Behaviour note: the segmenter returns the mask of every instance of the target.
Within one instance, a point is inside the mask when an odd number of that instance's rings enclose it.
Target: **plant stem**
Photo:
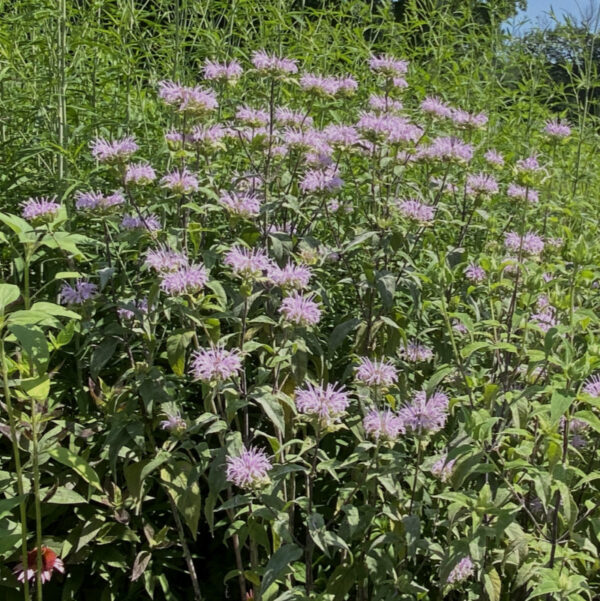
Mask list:
[[[42,601],[43,594],[41,577],[43,568],[42,559],[42,522],[41,513],[40,490],[39,462],[38,447],[38,431],[39,417],[37,412],[36,401],[31,398],[31,411],[32,445],[33,478],[36,530],[37,565],[36,578],[36,597],[37,601]]]

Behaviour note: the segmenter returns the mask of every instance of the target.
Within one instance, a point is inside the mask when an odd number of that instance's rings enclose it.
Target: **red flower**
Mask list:
[[[50,580],[54,569],[64,574],[64,562],[58,557],[56,553],[47,547],[42,546],[42,570],[41,579],[42,583],[46,582]],[[35,548],[27,554],[27,580],[35,580],[37,569],[37,548]],[[13,572],[21,583],[25,578],[25,571],[21,562],[15,566]]]

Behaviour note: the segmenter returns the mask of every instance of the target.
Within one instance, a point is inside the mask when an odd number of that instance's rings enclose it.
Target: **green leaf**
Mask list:
[[[179,376],[183,376],[185,372],[185,352],[194,334],[193,330],[181,333],[170,336],[167,340],[167,357],[170,365],[174,373]]]
[[[51,496],[44,500],[45,503],[56,504],[87,504],[86,498],[71,489],[61,486],[56,489]]]
[[[49,361],[48,343],[41,328],[31,325],[27,325],[10,324],[8,329],[17,339],[21,346],[28,356],[38,367],[42,372]]]
[[[193,467],[190,463],[183,461],[179,461],[172,465],[168,465],[161,470],[160,474],[163,484],[175,503],[195,541],[198,531],[198,524],[201,513],[201,497],[198,479],[199,475],[197,469]]]
[[[27,498],[27,495],[22,495],[4,499],[0,500],[0,518],[4,517],[8,513],[14,508],[20,504],[23,500]]]
[[[70,450],[63,447],[56,447],[49,450],[48,453],[56,460],[66,466],[71,468],[92,486],[101,492],[103,490],[98,476],[94,469],[89,465],[87,461]]]
[[[489,601],[500,601],[502,587],[502,583],[499,574],[493,567],[491,570],[484,574],[483,578],[484,580],[484,585]]]
[[[21,541],[21,535],[19,534],[6,533],[6,531],[0,531],[0,556],[10,551],[11,553],[18,545]]]
[[[16,285],[3,283],[0,286],[0,315],[3,315],[6,307],[10,304],[16,301],[20,296],[20,290]]]
[[[36,311],[44,312],[50,315],[58,317],[65,317],[71,319],[80,320],[81,316],[77,313],[54,303],[46,302],[37,302],[32,305],[31,310]]]
[[[328,342],[328,350],[331,355],[342,343],[347,336],[359,325],[361,320],[357,318],[352,318],[345,321],[335,327],[330,336]]]
[[[559,420],[568,410],[575,398],[573,397],[566,396],[557,390],[554,390],[551,398],[551,420],[553,427],[557,424]]]
[[[463,348],[462,348],[460,352],[461,356],[465,359],[475,352],[480,350],[489,348],[489,343],[480,341],[481,342],[474,342],[469,344]]]
[[[383,307],[388,311],[393,305],[396,286],[396,282],[397,276],[391,273],[380,273],[382,272],[376,274],[376,287],[380,295]]]
[[[264,411],[269,419],[273,424],[281,433],[285,433],[285,428],[284,411],[280,402],[276,396],[270,393],[266,393],[252,397]]]
[[[297,561],[302,555],[302,550],[297,546],[293,544],[283,544],[271,557],[266,567],[262,581],[260,590],[262,595],[274,583],[292,570],[292,562]]]
[[[115,338],[105,338],[93,351],[90,363],[90,373],[93,379],[97,378],[102,369],[110,360],[114,355],[119,341]]]

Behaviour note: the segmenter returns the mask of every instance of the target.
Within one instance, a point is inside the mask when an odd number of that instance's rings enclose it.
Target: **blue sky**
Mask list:
[[[518,25],[520,30],[525,30],[536,25],[542,25],[551,23],[548,13],[553,9],[556,16],[560,18],[564,15],[565,11],[576,16],[580,13],[578,5],[584,8],[589,5],[589,0],[528,0],[527,4],[528,6],[526,11],[520,13],[515,19],[508,22],[509,28],[514,25]],[[522,22],[527,20],[527,24]]]

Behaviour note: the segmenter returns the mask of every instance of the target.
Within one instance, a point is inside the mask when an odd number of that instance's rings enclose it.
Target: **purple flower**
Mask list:
[[[174,192],[180,194],[189,194],[198,190],[198,181],[195,175],[190,172],[185,168],[181,170],[176,170],[162,177],[160,181],[162,187],[169,189]]]
[[[188,87],[182,85],[171,81],[163,81],[159,83],[159,97],[168,104],[176,107],[179,112],[187,112],[197,114],[203,114],[212,111],[218,107],[218,103],[217,98],[213,90],[206,90],[198,86]]]
[[[253,194],[239,193],[231,191],[233,192],[222,192],[219,198],[219,202],[230,214],[246,218],[257,217],[260,211],[260,202],[257,196]]]
[[[41,197],[37,198],[30,198],[22,204],[22,217],[27,220],[35,222],[36,221],[42,222],[51,221],[57,214],[60,208],[60,203],[55,202],[55,198],[51,199],[46,197]]]
[[[120,318],[124,320],[132,320],[140,314],[144,315],[148,313],[148,304],[147,299],[143,298],[144,299],[130,301],[121,307],[117,308],[117,312]]]
[[[227,63],[220,63],[206,59],[203,68],[204,78],[208,80],[213,80],[230,82],[234,82],[241,77],[243,70],[240,64],[235,59]]]
[[[358,82],[352,77],[347,75],[345,76],[337,76],[337,86],[338,84],[337,95],[339,96],[348,97],[353,95],[357,91],[358,87]]]
[[[80,280],[75,282],[74,286],[67,284],[63,285],[60,292],[60,301],[62,304],[73,305],[80,305],[96,296],[98,289],[95,284]]]
[[[312,127],[313,123],[313,118],[300,111],[296,111],[286,107],[277,107],[275,111],[275,119],[280,125],[292,127]]]
[[[109,141],[100,137],[91,142],[91,149],[93,157],[101,162],[122,161],[127,159],[139,149],[133,137],[127,137],[117,140]]]
[[[508,185],[507,194],[510,198],[515,198],[523,200],[527,200],[531,203],[538,203],[539,199],[538,191],[512,183]]]
[[[360,382],[369,386],[380,387],[388,387],[394,384],[398,378],[396,368],[390,363],[383,360],[379,361],[370,359],[366,357],[361,357],[359,364],[356,369],[356,379]]]
[[[531,315],[532,322],[536,325],[545,333],[552,327],[556,326],[558,322],[556,317],[556,313],[554,308],[550,306],[546,306],[539,312]]]
[[[120,224],[121,228],[127,230],[144,229],[150,232],[161,230],[161,224],[159,218],[154,214],[150,214],[146,216],[130,215],[124,215]]]
[[[541,170],[541,166],[539,164],[537,159],[537,155],[532,155],[524,159],[518,160],[516,164],[516,167],[519,172],[526,173],[533,173]]]
[[[451,477],[453,473],[456,460],[452,460],[448,461],[447,454],[444,454],[432,465],[431,470],[432,474],[443,482],[447,482]]]
[[[561,122],[557,120],[550,120],[545,124],[544,132],[551,137],[556,139],[560,139],[568,137],[571,135],[571,127],[567,123]]]
[[[352,126],[333,124],[331,124],[323,129],[323,137],[326,143],[331,144],[331,146],[348,147],[352,146],[359,142],[359,136],[355,128]]]
[[[179,413],[171,414],[166,413],[166,419],[161,421],[160,425],[163,430],[167,430],[173,433],[179,433],[187,429],[187,422],[183,419]]]
[[[431,360],[433,357],[433,353],[431,349],[424,345],[416,341],[409,341],[401,350],[402,355],[407,361],[414,362],[425,362]]]
[[[110,195],[106,196],[99,192],[84,192],[78,191],[75,196],[76,200],[75,205],[78,210],[87,210],[104,212],[108,211],[114,207],[125,203],[125,199],[122,194],[123,193],[117,191]]]
[[[171,130],[166,133],[164,137],[168,144],[170,149],[176,149],[180,148],[183,144],[184,140],[184,135],[176,130]]]
[[[484,159],[490,164],[496,166],[504,166],[504,159],[502,155],[494,149],[489,149],[484,155]]]
[[[440,137],[434,139],[430,146],[421,148],[417,153],[417,158],[422,159],[435,159],[443,161],[466,163],[472,159],[473,155],[473,146],[457,138],[451,137]]]
[[[281,268],[277,265],[271,264],[268,269],[268,278],[275,284],[283,288],[289,288],[302,289],[308,286],[312,274],[309,268],[303,265],[295,265],[288,263],[285,267]]]
[[[246,105],[244,105],[237,108],[236,113],[236,119],[251,127],[256,128],[264,127],[269,123],[270,119],[269,113],[264,110],[252,108]]]
[[[466,183],[466,192],[470,195],[485,195],[490,196],[496,194],[498,191],[498,184],[495,178],[488,174],[484,173],[480,173],[476,174],[471,174],[467,176]]]
[[[130,164],[127,166],[124,179],[125,183],[132,183],[140,185],[145,185],[150,183],[156,179],[156,174],[154,169],[150,165],[142,163],[138,163],[134,164]]]
[[[377,441],[381,439],[386,440],[395,440],[403,430],[401,421],[397,415],[388,409],[381,411],[372,408],[367,414],[363,420],[363,427],[366,433]]]
[[[539,236],[532,232],[528,232],[522,237],[515,232],[506,232],[504,241],[505,246],[508,250],[517,251],[520,249],[524,252],[530,254],[540,254],[544,248],[544,242]]]
[[[248,278],[253,279],[261,277],[265,271],[269,268],[271,262],[264,251],[255,249],[253,250],[241,247],[232,247],[225,256],[225,264],[231,267],[235,275],[241,276],[243,278]]]
[[[149,250],[146,255],[145,265],[146,265],[158,272],[175,271],[188,264],[188,259],[185,253],[172,250],[165,247],[160,247],[155,250]]]
[[[440,99],[435,97],[426,97],[421,103],[420,107],[423,112],[432,116],[443,118],[449,118],[452,113],[452,109],[444,102]]]
[[[423,132],[420,128],[412,124],[405,118],[387,114],[367,113],[362,113],[356,127],[370,140],[375,141],[387,140],[391,144],[395,144],[411,142],[415,142],[419,140]]]
[[[487,275],[484,269],[480,266],[474,263],[470,263],[465,269],[464,274],[466,278],[472,282],[478,283],[484,281]]]
[[[300,79],[300,85],[303,90],[321,96],[333,96],[338,92],[339,88],[338,80],[334,77],[330,77],[318,75],[317,74],[305,73]]]
[[[271,75],[284,75],[297,73],[298,69],[295,60],[286,58],[281,58],[268,54],[265,50],[254,51],[251,60],[254,66],[257,70],[265,72]]]
[[[337,168],[333,167],[328,167],[322,170],[318,169],[308,170],[300,183],[300,188],[305,192],[323,192],[328,193],[336,191],[343,186],[343,181],[339,176],[339,172]]]
[[[484,113],[472,114],[461,109],[451,109],[450,117],[456,126],[467,129],[470,128],[476,128],[481,127],[487,123],[488,118]]]
[[[312,300],[312,296],[304,295],[294,291],[290,296],[285,297],[282,302],[279,310],[285,320],[300,326],[311,326],[318,323],[321,316],[321,311],[317,303]]]
[[[452,320],[452,326],[453,330],[459,334],[463,335],[468,333],[468,330],[464,324],[457,319]]]
[[[192,360],[190,368],[190,372],[194,380],[200,380],[206,382],[216,382],[228,380],[238,375],[242,368],[241,356],[237,350],[230,351],[220,347],[212,347],[210,348],[204,348],[194,352],[192,356]]]
[[[202,290],[208,280],[208,276],[204,266],[192,264],[188,266],[184,266],[175,271],[166,272],[162,274],[160,286],[167,294],[174,296],[185,294],[193,294]]]
[[[267,454],[262,450],[251,447],[248,449],[244,449],[240,455],[236,457],[232,456],[227,456],[226,461],[227,466],[226,471],[226,479],[241,488],[248,489],[259,488],[269,483],[268,472],[273,468]]]
[[[196,144],[203,145],[207,147],[217,147],[223,138],[228,137],[229,133],[227,129],[217,123],[216,125],[200,125],[193,128],[191,136],[191,140]]]
[[[402,111],[403,107],[402,102],[397,100],[392,99],[386,96],[371,94],[369,98],[369,107],[375,111],[387,113],[388,112],[398,112]]]
[[[472,576],[474,572],[475,567],[470,557],[467,556],[460,560],[454,567],[448,576],[447,583],[452,584],[462,581]]]
[[[595,398],[600,398],[600,375],[593,375],[586,380],[583,387],[583,392]]]
[[[399,417],[401,418],[404,430],[411,431],[419,434],[428,433],[435,433],[444,427],[446,421],[449,401],[447,396],[440,392],[436,392],[428,398],[425,391],[421,391],[416,393],[411,401],[399,411]]]
[[[342,387],[336,388],[336,385],[328,384],[325,387],[308,383],[304,389],[296,389],[295,394],[295,403],[299,412],[319,418],[324,425],[329,425],[337,421],[341,414],[345,412],[349,404],[348,396]]]
[[[401,201],[397,201],[397,208],[404,217],[418,222],[422,224],[426,224],[434,220],[435,212],[435,207],[430,206],[420,202],[420,201],[413,199]]]
[[[371,70],[377,73],[381,73],[389,77],[400,77],[407,73],[408,67],[408,62],[403,60],[399,60],[389,56],[390,55],[381,55],[377,56],[372,56],[369,61],[369,65]]]

